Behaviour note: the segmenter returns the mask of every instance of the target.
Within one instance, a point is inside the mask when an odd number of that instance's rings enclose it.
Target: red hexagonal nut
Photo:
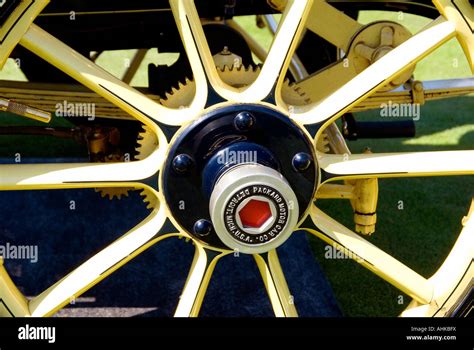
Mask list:
[[[260,228],[272,215],[271,209],[269,203],[261,200],[251,199],[238,213],[243,226],[249,228]]]

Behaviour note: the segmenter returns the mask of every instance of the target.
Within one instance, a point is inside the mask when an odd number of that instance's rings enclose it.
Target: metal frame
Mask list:
[[[126,187],[145,190],[156,203],[150,215],[134,228],[39,295],[28,301],[14,285],[0,260],[0,316],[50,316],[146,249],[164,239],[175,236],[189,237],[170,216],[162,193],[140,181],[159,174],[172,140],[168,140],[160,125],[179,125],[178,136],[188,123],[198,118],[205,108],[210,89],[230,103],[259,103],[268,105],[265,99],[275,91],[276,108],[287,114],[301,126],[318,123],[324,125],[315,137],[319,138],[325,127],[333,128],[333,122],[347,111],[374,93],[389,81],[457,34],[470,55],[473,50],[459,17],[449,14],[453,11],[451,3],[440,1],[435,3],[447,19],[441,17],[324,98],[305,106],[287,106],[280,94],[285,75],[305,26],[341,47],[346,47],[352,36],[360,27],[354,22],[342,26],[337,21],[349,21],[345,16],[322,0],[288,0],[271,49],[256,81],[244,89],[237,89],[225,84],[218,75],[193,0],[170,0],[171,7],[191,64],[196,84],[196,92],[191,105],[178,109],[164,107],[108,73],[31,22],[48,2],[38,0],[33,3],[27,18],[16,23],[1,46],[0,63],[5,61],[14,45],[18,43],[69,75],[147,126],[156,138],[157,148],[146,158],[137,162],[110,164],[68,164],[0,165],[0,190],[15,190]],[[402,316],[427,316],[448,314],[453,298],[473,278],[474,224],[471,214],[464,222],[464,228],[447,260],[433,277],[426,279],[323,213],[313,204],[307,214],[315,224],[315,228],[299,227],[348,253],[353,252],[362,265],[415,299]],[[454,151],[450,152],[345,155],[318,153],[318,161],[325,186],[336,180],[416,176],[474,175],[474,151]],[[196,253],[184,291],[176,311],[176,316],[197,316],[217,260],[232,252],[209,247],[195,241]],[[277,316],[297,316],[296,308],[290,301],[290,295],[276,254],[273,250],[255,257]],[[322,187],[326,196],[336,195],[350,197],[346,187]],[[163,232],[167,218],[179,232]],[[316,81],[324,71],[306,81]],[[22,16],[16,12],[10,23]],[[466,8],[467,0],[459,0]]]

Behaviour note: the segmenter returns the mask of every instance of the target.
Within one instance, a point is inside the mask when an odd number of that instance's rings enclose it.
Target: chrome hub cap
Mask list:
[[[275,248],[283,243],[290,235],[297,223],[299,214],[298,202],[295,194],[289,184],[281,174],[273,169],[257,164],[246,164],[234,168],[225,173],[217,182],[212,193],[209,206],[212,221],[220,240],[230,248],[245,253],[258,253]]]

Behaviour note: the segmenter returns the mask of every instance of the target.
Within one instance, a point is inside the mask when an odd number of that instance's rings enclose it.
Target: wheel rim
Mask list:
[[[234,105],[247,104],[270,105],[290,118],[304,130],[304,125],[318,125],[316,140],[322,136],[322,132],[353,106],[388,83],[402,71],[427,55],[456,34],[455,28],[450,22],[440,19],[434,21],[429,27],[390,52],[323,100],[305,106],[288,106],[282,98],[281,91],[290,62],[305,27],[316,32],[321,30],[315,22],[314,10],[321,6],[330,6],[320,1],[288,1],[272,47],[257,79],[246,88],[236,89],[227,85],[219,78],[193,1],[171,0],[171,6],[191,65],[196,86],[196,93],[191,104],[180,109],[165,108],[139,95],[127,95],[128,99],[135,99],[133,106],[117,94],[113,102],[141,121],[154,133],[157,147],[146,159],[128,164],[112,164],[98,165],[84,164],[66,165],[62,164],[1,166],[0,186],[2,190],[35,189],[127,187],[143,190],[152,199],[153,207],[151,214],[133,229],[28,303],[15,288],[5,273],[1,276],[3,284],[8,285],[14,315],[48,316],[53,313],[106,277],[146,249],[164,239],[175,236],[193,239],[169,213],[164,194],[157,186],[172,143],[174,132],[178,135],[206,111],[210,96]],[[320,211],[313,202],[307,212],[314,225],[308,228],[304,217],[294,229],[306,231],[344,251],[355,253],[363,265],[415,299],[406,314],[410,314],[422,307],[426,314],[438,313],[452,293],[454,282],[446,286],[441,281],[457,266],[464,266],[464,270],[458,268],[449,280],[466,280],[465,276],[472,276],[473,223],[467,218],[462,232],[452,252],[437,274],[427,280]],[[333,181],[373,178],[464,175],[474,173],[474,151],[453,151],[400,154],[327,154],[316,152],[320,173],[319,189]],[[214,268],[221,258],[231,253],[228,249],[217,248],[195,240],[196,252],[184,290],[176,311],[176,316],[197,316]],[[297,316],[275,249],[254,255],[274,310],[276,316]],[[43,35],[47,42],[53,40],[34,26],[20,43],[32,51],[46,57],[50,62],[61,68],[61,64],[31,39]],[[126,95],[131,91],[119,90],[117,81],[105,74],[97,79],[100,83],[87,85],[100,94],[113,90]],[[85,82],[87,71],[80,73],[67,72],[81,82]],[[169,232],[167,222],[176,228],[175,232]],[[79,67],[88,63],[76,58]],[[142,179],[154,179],[154,186]]]

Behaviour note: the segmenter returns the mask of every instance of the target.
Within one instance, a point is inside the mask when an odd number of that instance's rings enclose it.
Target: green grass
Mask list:
[[[474,187],[474,177],[450,177],[446,178],[404,179],[386,179],[380,181],[377,231],[369,240],[424,276],[429,277],[446,257],[456,238],[461,226],[461,218],[466,212]],[[355,154],[370,146],[373,152],[392,152],[470,149],[474,143],[474,124],[472,117],[474,106],[474,97],[464,97],[441,101],[431,102],[422,107],[420,120],[416,122],[417,137],[410,139],[382,140],[362,140],[348,143]],[[347,316],[395,316],[406,307],[410,299],[390,285],[350,260],[330,260],[324,258],[324,243],[312,238],[314,250],[318,260],[327,274],[340,305]],[[451,40],[417,65],[415,78],[422,80],[465,77],[471,75],[466,59],[459,45],[455,40]],[[8,156],[12,156],[18,147],[26,147],[25,156],[52,156],[81,155],[84,151],[79,145],[44,137],[35,138],[33,143],[22,137],[1,137],[0,150],[9,150]],[[413,32],[419,31],[429,20],[411,15],[381,12],[361,13],[359,20],[363,23],[384,19],[400,22]],[[97,62],[118,77],[122,76],[127,64],[134,54],[134,50],[105,52]],[[346,201],[320,200],[318,206],[348,227],[353,229],[352,210]],[[147,86],[146,65],[150,62],[170,63],[177,57],[159,53],[155,50],[150,50],[138,74],[131,83],[136,86]],[[255,24],[255,17],[249,16],[236,20],[243,26],[266,48],[270,47],[272,39],[267,29],[258,29]],[[25,78],[11,60],[0,74],[0,79]],[[27,125],[36,124],[18,117],[8,116],[3,123]],[[377,111],[357,114],[358,119],[373,120],[380,118]],[[55,118],[54,125],[65,126],[68,122]],[[403,201],[403,210],[399,210],[399,201]],[[399,304],[401,294],[404,302]]]
[[[15,159],[17,153],[20,153],[22,159],[40,157],[50,158],[55,157],[88,157],[87,146],[79,144],[73,140],[56,138],[51,136],[35,136],[33,137],[25,135],[4,135],[0,137],[0,158]],[[18,116],[13,114],[0,112],[0,126],[46,126],[43,123]],[[65,127],[69,128],[73,126],[70,122],[63,118],[53,118],[51,122],[47,125],[50,127]]]

